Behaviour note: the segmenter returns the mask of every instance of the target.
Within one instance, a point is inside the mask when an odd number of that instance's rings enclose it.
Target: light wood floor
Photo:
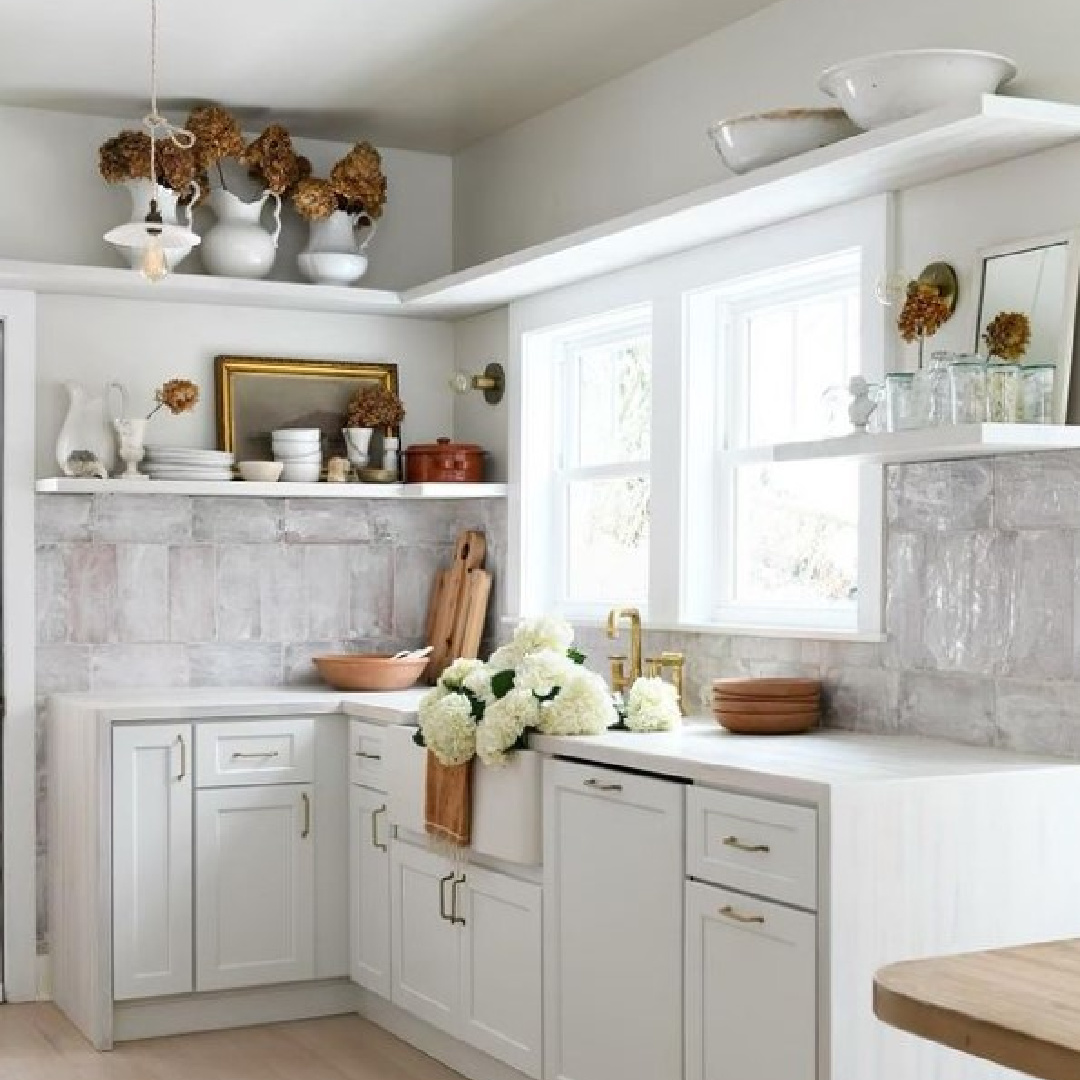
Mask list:
[[[0,1005],[0,1080],[461,1080],[460,1076],[359,1017],[340,1017],[127,1043],[108,1053],[97,1053],[53,1006],[46,1004]]]

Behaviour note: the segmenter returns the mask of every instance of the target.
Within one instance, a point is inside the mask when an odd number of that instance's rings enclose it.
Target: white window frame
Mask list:
[[[861,347],[864,373],[873,381],[895,367],[896,335],[890,332],[889,311],[876,300],[875,287],[893,268],[895,197],[883,194],[513,303],[509,311],[509,404],[510,554],[506,586],[508,619],[551,611],[548,523],[539,509],[551,502],[544,462],[551,460],[551,436],[538,421],[551,407],[551,378],[544,378],[543,333],[609,313],[619,316],[632,306],[651,308],[653,375],[651,533],[648,615],[651,628],[765,636],[881,641],[883,469],[870,466],[861,469],[860,572],[858,629],[853,632],[814,626],[750,626],[717,624],[702,598],[701,567],[713,561],[715,500],[703,496],[715,482],[715,372],[684,328],[690,325],[694,300],[704,290],[852,248],[861,248]]]

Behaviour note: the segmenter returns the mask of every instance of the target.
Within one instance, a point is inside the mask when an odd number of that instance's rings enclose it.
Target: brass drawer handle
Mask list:
[[[719,914],[724,917],[739,923],[746,924],[755,924],[764,925],[766,921],[765,917],[761,915],[751,915],[742,913],[730,905],[726,905],[719,910]]]
[[[379,841],[378,836],[378,819],[380,815],[386,813],[389,808],[385,804],[371,812],[371,840],[373,847],[383,852],[388,852],[388,845]]]
[[[728,836],[723,839],[723,845],[739,850],[743,852],[752,853],[769,854],[771,849],[767,844],[747,844],[743,842],[736,836]]]
[[[439,902],[440,910],[440,917],[447,921],[453,922],[453,917],[447,910],[446,885],[455,880],[455,874],[451,872],[440,879],[439,885],[440,893],[440,898]]]
[[[382,760],[382,754],[374,754],[358,750],[354,752],[354,756],[366,760],[374,760],[378,761]]]
[[[451,889],[451,916],[450,920],[452,924],[462,926],[466,925],[466,921],[464,917],[458,915],[458,890],[459,886],[466,883],[466,878],[463,874],[460,878],[455,877]]]
[[[309,837],[311,832],[311,801],[308,793],[302,791],[301,798],[303,813],[303,823],[302,827],[301,838],[305,839]]]
[[[266,750],[268,751],[248,752],[236,751],[231,754],[231,760],[260,760],[276,758],[280,756],[280,752],[276,750]]]
[[[618,783],[610,783],[606,784],[595,778],[589,778],[584,781],[584,786],[602,792],[623,792],[623,785]]]

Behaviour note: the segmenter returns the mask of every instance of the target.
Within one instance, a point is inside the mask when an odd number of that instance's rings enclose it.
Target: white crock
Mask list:
[[[203,238],[202,249],[204,263],[210,274],[220,276],[255,279],[266,277],[273,267],[281,231],[281,199],[275,192],[267,191],[254,201],[246,202],[226,190],[218,188],[211,193],[208,200],[217,220]],[[273,231],[268,231],[261,223],[262,212],[268,200],[273,200]]]

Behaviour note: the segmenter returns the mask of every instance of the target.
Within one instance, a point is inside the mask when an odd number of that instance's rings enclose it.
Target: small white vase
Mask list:
[[[144,419],[118,419],[113,421],[119,445],[119,455],[125,466],[120,478],[125,480],[142,479],[145,477],[138,471],[138,465],[145,456],[144,440],[148,421]]]
[[[111,470],[116,460],[116,446],[110,423],[125,413],[127,405],[127,391],[120,383],[112,382],[99,389],[69,380],[63,384],[68,395],[69,402],[66,415],[57,438],[56,453],[57,464],[64,475],[72,475],[69,463],[72,454],[79,451],[92,453],[106,470]],[[118,395],[119,409],[115,407],[114,393]]]
[[[342,428],[342,433],[345,440],[349,463],[356,467],[367,467],[370,459],[370,444],[374,429],[357,427]]]
[[[376,232],[377,226],[374,220],[364,212],[354,217],[339,209],[325,220],[310,222],[308,243],[305,249],[298,257],[298,265],[304,277],[317,284],[345,286],[353,284],[364,276],[368,267],[367,249]],[[360,231],[365,228],[369,230],[364,238],[360,240]]]
[[[183,206],[179,205],[180,194],[168,188],[153,184],[147,179],[125,181],[124,185],[130,193],[132,204],[132,222],[143,223],[150,209],[151,198],[156,197],[163,224],[180,224],[192,229],[192,207],[197,199],[200,191],[198,184],[192,182],[193,198]],[[169,271],[174,270],[192,250],[192,245],[182,249],[167,250],[165,254]],[[143,253],[138,248],[121,247],[117,249],[132,268],[137,269]]]
[[[203,260],[210,274],[217,276],[257,279],[266,277],[273,267],[281,231],[281,199],[275,192],[267,191],[255,200],[245,202],[228,191],[218,188],[211,192],[208,201],[218,221],[204,235],[202,246]],[[272,200],[274,228],[269,232],[261,223],[262,211],[268,200]]]
[[[397,477],[400,471],[400,457],[399,453],[400,439],[397,437],[386,436],[383,440],[383,451],[382,468],[394,473]]]

